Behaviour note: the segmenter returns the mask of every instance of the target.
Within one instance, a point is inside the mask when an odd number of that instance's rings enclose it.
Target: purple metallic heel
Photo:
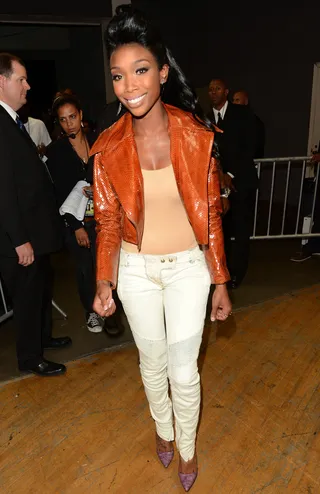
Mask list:
[[[173,449],[170,451],[159,451],[158,448],[159,443],[160,443],[164,440],[157,435],[159,434],[156,434],[156,438],[157,448],[156,450],[158,457],[165,468],[167,468],[170,464],[172,460],[174,455],[174,451]]]
[[[191,488],[195,481],[197,477],[198,472],[194,472],[190,474],[185,474],[178,472],[178,473],[180,480],[181,483],[185,491],[188,492]]]
[[[174,452],[173,451],[167,452],[158,452],[157,450],[157,454],[161,462],[166,469],[170,464],[173,458],[174,454]]]
[[[182,485],[185,491],[187,492],[190,490],[194,483],[197,477],[198,473],[198,469],[197,466],[195,471],[191,473],[183,473],[179,471],[178,472],[179,478]],[[179,470],[181,469],[181,457],[180,455]],[[193,458],[192,460],[189,461],[193,461]]]

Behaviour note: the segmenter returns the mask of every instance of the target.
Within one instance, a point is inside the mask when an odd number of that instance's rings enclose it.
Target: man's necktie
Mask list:
[[[218,128],[220,128],[221,129],[223,125],[223,120],[221,116],[220,112],[218,112],[218,117],[217,124],[216,124]]]
[[[16,122],[18,126],[21,130],[23,132],[30,138],[30,137],[23,123],[19,118],[18,116],[16,119]]]

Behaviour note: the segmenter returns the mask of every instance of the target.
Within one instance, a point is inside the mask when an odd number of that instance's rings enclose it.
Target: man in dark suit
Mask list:
[[[216,126],[223,130],[223,133],[216,133],[216,139],[218,144],[225,184],[229,190],[230,209],[224,218],[225,245],[228,265],[230,271],[232,288],[237,288],[244,278],[248,267],[250,236],[252,232],[255,192],[258,184],[258,180],[254,162],[255,148],[256,144],[254,122],[252,114],[245,106],[235,105],[228,101],[229,91],[225,82],[220,79],[213,79],[209,86],[209,95],[212,105],[212,109],[208,116]]]
[[[255,114],[250,105],[248,93],[244,90],[237,90],[234,94],[232,100],[233,104],[242,105],[246,106],[250,110],[251,110],[254,118],[255,126],[256,146],[254,158],[256,159],[260,159],[264,157],[265,139],[265,126],[261,119]]]
[[[0,272],[11,297],[17,332],[17,354],[19,369],[44,376],[50,376],[64,373],[66,369],[64,365],[46,360],[43,356],[43,348],[60,348],[71,343],[70,337],[51,338],[51,326],[52,273],[49,254],[62,248],[61,220],[58,214],[52,183],[44,163],[40,159],[36,147],[26,131],[16,112],[26,103],[26,95],[30,87],[27,81],[26,69],[22,60],[10,53],[0,53],[0,180],[2,187],[0,198]]]

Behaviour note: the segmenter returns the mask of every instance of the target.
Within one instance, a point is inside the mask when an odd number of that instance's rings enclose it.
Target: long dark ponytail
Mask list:
[[[196,120],[209,129],[214,130],[212,123],[206,116],[202,109],[195,91],[176,61],[169,48],[163,42],[160,32],[146,20],[143,14],[129,5],[121,5],[116,8],[116,14],[111,20],[107,28],[105,35],[105,42],[109,59],[114,51],[121,46],[132,43],[138,43],[151,52],[157,61],[159,70],[166,64],[169,66],[169,72],[167,80],[164,85],[161,97],[163,102],[177,107],[192,114]],[[216,147],[214,147],[214,155],[217,155]]]

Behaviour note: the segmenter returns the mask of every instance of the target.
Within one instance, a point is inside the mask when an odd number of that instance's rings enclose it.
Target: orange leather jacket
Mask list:
[[[117,281],[120,248],[122,239],[141,247],[144,224],[144,202],[143,179],[134,138],[131,114],[128,112],[109,128],[102,132],[90,151],[90,155],[96,155],[94,159],[94,206],[97,225],[97,280],[109,280],[115,288]],[[230,279],[226,265],[222,227],[219,170],[215,159],[211,157],[214,134],[199,123],[188,113],[169,105],[164,105],[167,112],[171,145],[171,159],[179,192],[198,244],[203,247],[212,282],[220,285]]]

